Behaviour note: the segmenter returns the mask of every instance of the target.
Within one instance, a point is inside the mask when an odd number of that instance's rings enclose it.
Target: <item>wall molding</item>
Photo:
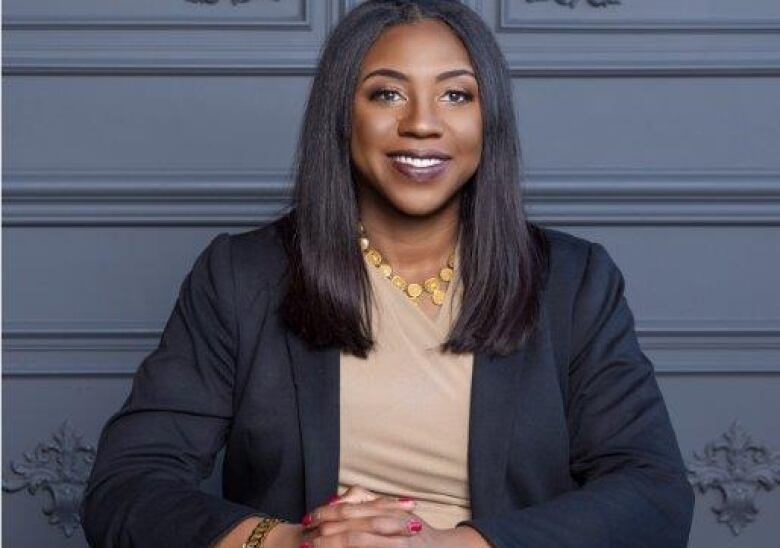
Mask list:
[[[215,46],[210,47],[201,43],[175,46],[159,44],[157,50],[153,44],[124,46],[43,44],[19,47],[10,42],[3,57],[2,73],[6,76],[306,76],[313,77],[316,67],[316,44],[290,46],[275,44]],[[503,49],[514,78],[551,77],[643,77],[666,76],[691,77],[775,77],[780,75],[780,48],[726,49],[659,51],[616,46],[614,50],[573,47],[563,51],[558,48],[542,50],[508,46]]]
[[[176,22],[157,18],[140,21],[34,20],[6,19],[2,74],[16,76],[34,75],[57,76],[191,75],[198,76],[312,76],[315,70],[319,48],[325,35],[354,4],[354,0],[328,0],[322,3],[302,0],[302,15],[296,21],[270,21],[243,17],[226,21],[202,18]],[[683,24],[641,21],[607,21],[588,19],[533,20],[513,18],[503,1],[494,24],[503,48],[513,77],[604,76],[737,76],[751,77],[780,75],[780,20]],[[511,43],[529,30],[546,32],[545,43]],[[655,33],[664,36],[675,30],[691,34],[673,42],[666,40],[645,40],[641,35]],[[486,18],[486,9],[480,0],[466,0],[467,4]],[[245,31],[266,31],[249,41]],[[302,31],[286,33],[283,42],[275,38],[280,30]],[[104,31],[112,33],[109,42]],[[725,40],[712,40],[722,34]],[[170,30],[163,37],[159,30]],[[601,38],[593,31],[603,31]]]
[[[216,17],[206,11],[198,10],[199,5],[224,3],[239,8],[241,4],[263,5],[259,0],[216,0],[182,0],[183,5],[192,4],[192,15],[172,18],[155,17],[139,18],[20,17],[5,16],[2,30],[49,31],[88,30],[197,30],[201,29],[232,30],[244,29],[277,31],[282,30],[306,30],[312,28],[311,15],[314,0],[289,0],[289,4],[297,4],[298,10],[294,17],[276,19],[248,14],[237,9],[238,17]],[[496,31],[510,33],[533,31],[563,32],[602,31],[643,31],[657,33],[679,32],[690,33],[703,31],[709,33],[767,33],[780,31],[780,19],[771,17],[759,18],[703,19],[680,20],[615,18],[595,20],[583,17],[568,17],[538,18],[524,12],[523,17],[513,15],[512,0],[501,0],[498,4]],[[597,9],[588,12],[605,13],[605,9],[613,10],[621,6],[620,0],[554,0],[560,6],[573,8],[561,12],[584,13],[582,9],[574,10],[575,7],[590,6]],[[336,15],[335,22],[358,3],[353,0],[327,0],[328,12]],[[484,10],[481,0],[460,0],[480,14]],[[527,9],[532,9],[534,4],[549,3],[553,0],[526,0]],[[281,0],[264,0],[277,3]]]
[[[143,358],[157,346],[163,329],[158,325],[109,321],[91,322],[79,320],[70,322],[5,322],[3,341],[5,357],[3,377],[66,376],[131,376]],[[636,330],[641,347],[654,363],[657,375],[704,375],[737,374],[780,375],[780,319],[750,322],[732,320],[682,321],[668,319],[638,322]]]
[[[557,5],[566,7],[573,9],[579,6],[588,6],[596,8],[604,8],[613,5],[618,5],[622,4],[621,0],[526,0],[526,3],[530,4],[544,2],[549,2],[554,1]]]
[[[119,18],[92,18],[61,16],[57,17],[17,17],[4,15],[2,30],[47,31],[64,31],[85,30],[89,31],[114,30],[192,30],[221,29],[236,30],[240,29],[273,31],[292,30],[311,30],[311,16],[313,0],[288,0],[289,5],[297,5],[297,12],[293,17],[271,18],[260,15],[249,15],[245,12],[237,11],[235,17],[216,17],[201,9],[195,4],[215,4],[214,0],[179,0],[182,7],[190,7],[190,14],[179,17]],[[249,0],[227,0],[227,4],[244,4]],[[281,0],[264,0],[277,3]],[[258,0],[254,0],[255,4],[262,5]]]
[[[728,33],[767,33],[780,31],[780,19],[771,17],[761,18],[697,19],[684,20],[647,19],[604,17],[605,13],[624,7],[619,0],[553,0],[560,6],[573,8],[568,10],[561,9],[561,13],[599,13],[600,19],[570,16],[540,18],[532,15],[533,4],[551,2],[551,0],[525,0],[523,17],[513,14],[512,4],[514,0],[499,0],[498,5],[498,16],[497,31],[510,33],[534,31],[559,32],[584,32],[635,31],[653,33],[694,33],[703,32],[719,34]],[[588,10],[574,10],[578,5],[599,8]]]
[[[4,19],[5,34],[3,60],[3,75],[94,76],[141,75],[313,75],[317,53],[326,33],[337,20],[342,0],[298,0],[300,4],[299,14],[295,18],[272,20],[241,15],[229,20],[197,17],[175,21],[158,18],[143,20],[86,21],[77,19],[37,20]],[[200,12],[199,6],[191,5],[194,12]]]
[[[285,209],[290,197],[290,173],[253,170],[197,169],[144,170],[131,168],[101,171],[54,169],[11,169],[5,172],[3,194],[3,226],[249,226],[274,218]],[[668,171],[664,170],[567,170],[528,170],[525,196],[529,217],[543,224],[561,226],[606,225],[637,226],[655,225],[736,226],[780,226],[780,172],[773,170]]]
[[[636,330],[642,350],[654,364],[659,375],[780,375],[780,320],[752,321],[741,321],[729,319],[695,320],[683,321],[672,319],[638,320]]]

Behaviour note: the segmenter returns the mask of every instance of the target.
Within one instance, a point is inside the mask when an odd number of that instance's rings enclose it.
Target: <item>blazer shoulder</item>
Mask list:
[[[548,241],[548,275],[546,287],[546,293],[550,304],[556,308],[562,306],[564,311],[571,306],[575,306],[575,301],[598,300],[623,289],[623,277],[621,271],[605,248],[601,243],[554,229],[541,228]]]
[[[575,274],[582,271],[587,263],[592,246],[595,242],[563,231],[546,227],[539,227],[548,243],[550,274],[553,278],[563,273]]]
[[[289,216],[285,215],[262,226],[247,231],[229,235],[231,252],[234,272],[236,277],[255,286],[259,285],[264,286],[278,282],[285,275],[287,263],[287,255],[285,247],[285,232],[284,228],[289,221]]]

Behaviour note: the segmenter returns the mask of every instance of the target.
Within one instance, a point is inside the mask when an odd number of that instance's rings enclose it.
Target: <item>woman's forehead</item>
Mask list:
[[[377,68],[385,67],[413,74],[423,74],[428,72],[437,74],[443,70],[471,67],[469,55],[462,42],[446,24],[437,20],[428,19],[419,22],[396,25],[386,30],[380,35],[366,54],[361,67],[361,73],[366,73]]]

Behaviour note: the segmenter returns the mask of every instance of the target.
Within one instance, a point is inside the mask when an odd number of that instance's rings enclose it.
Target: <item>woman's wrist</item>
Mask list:
[[[213,548],[240,548],[249,536],[254,528],[260,520],[260,517],[253,516],[243,520],[231,530],[224,534],[213,546]]]
[[[286,523],[279,523],[272,528],[267,534],[262,544],[263,548],[298,548],[302,537],[302,528],[300,524]],[[260,523],[261,518],[253,516],[242,521],[235,527],[224,535],[217,543],[213,545],[213,548],[240,548],[247,542],[255,527]]]
[[[263,543],[263,548],[298,548],[303,536],[303,529],[300,524],[292,523],[280,523],[270,530]]]

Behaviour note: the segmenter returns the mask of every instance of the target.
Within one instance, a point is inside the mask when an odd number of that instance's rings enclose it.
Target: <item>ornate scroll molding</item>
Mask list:
[[[587,4],[593,7],[606,7],[610,5],[617,5],[621,4],[621,0],[587,0]],[[576,7],[580,2],[580,0],[553,0],[558,4],[562,6],[567,6],[572,9]],[[550,0],[526,0],[527,3],[546,2]]]
[[[66,419],[52,436],[54,442],[40,442],[34,451],[23,453],[23,461],[12,461],[10,465],[11,471],[21,477],[2,481],[3,491],[16,492],[26,488],[31,495],[42,489],[50,495],[42,507],[43,513],[48,516],[50,524],[59,526],[66,537],[71,537],[76,529],[80,527],[78,511],[82,496],[96,453],[96,449],[82,440],[82,436],[73,429]]]
[[[780,453],[771,451],[766,445],[754,441],[742,426],[736,420],[727,432],[717,439],[707,444],[702,454],[694,453],[694,460],[688,463],[689,482],[702,493],[710,489],[716,489],[721,492],[722,500],[720,504],[711,508],[716,515],[718,522],[727,524],[736,537],[749,523],[754,521],[758,512],[754,499],[758,490],[763,489],[769,491],[780,484]]]

